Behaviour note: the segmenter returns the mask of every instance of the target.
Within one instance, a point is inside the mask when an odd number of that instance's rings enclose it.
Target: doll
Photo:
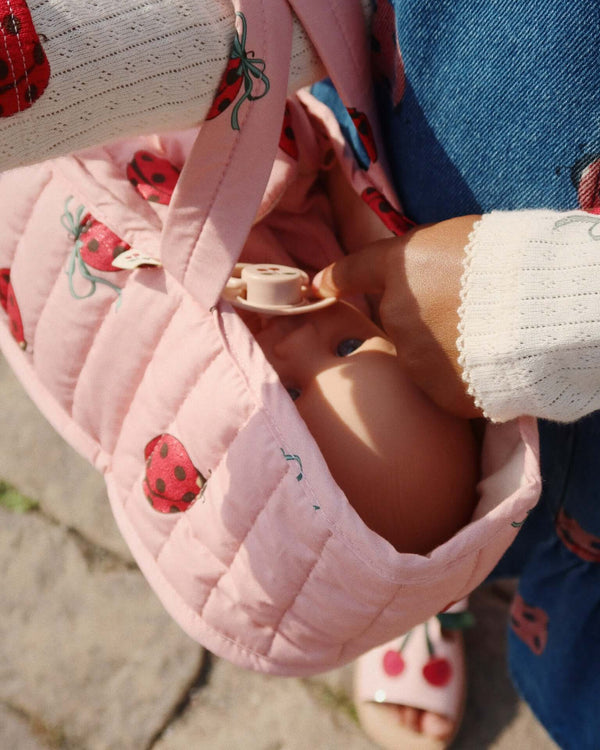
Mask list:
[[[478,470],[476,442],[469,422],[443,412],[414,385],[400,367],[391,341],[368,317],[347,302],[341,301],[332,306],[299,315],[243,315],[269,362],[277,373],[322,452],[332,475],[364,522],[401,552],[426,554],[450,538],[470,520],[475,504],[475,487]]]

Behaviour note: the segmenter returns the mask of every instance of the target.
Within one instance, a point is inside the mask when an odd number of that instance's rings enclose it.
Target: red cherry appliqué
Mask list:
[[[432,685],[438,687],[443,687],[449,682],[452,676],[452,668],[450,663],[445,657],[431,657],[427,663],[422,667],[422,673],[426,681]]]
[[[383,657],[383,669],[386,674],[391,677],[397,676],[403,672],[405,667],[405,662],[400,652],[401,651],[391,649],[386,651]]]

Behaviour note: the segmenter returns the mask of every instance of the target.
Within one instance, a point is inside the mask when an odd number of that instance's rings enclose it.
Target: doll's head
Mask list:
[[[365,523],[392,543],[399,551],[425,554],[449,538],[470,520],[474,505],[477,464],[475,444],[469,423],[447,414],[434,405],[409,379],[399,366],[393,345],[373,322],[350,305],[340,302],[326,309],[301,315],[264,317],[259,326],[252,325],[256,339],[290,395],[320,448],[333,476]]]

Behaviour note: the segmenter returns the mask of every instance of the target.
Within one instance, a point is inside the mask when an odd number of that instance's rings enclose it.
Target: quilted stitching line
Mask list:
[[[131,392],[131,397],[127,399],[127,403],[131,406],[135,399],[147,372],[148,368],[154,359],[154,355],[162,340],[173,323],[179,307],[174,307],[167,318],[154,345],[150,347],[148,358],[139,370],[139,376],[136,383]],[[130,412],[130,408],[128,408],[124,415],[118,428],[115,432],[114,445],[107,448],[107,452],[112,454],[116,453],[117,447],[125,422]],[[127,287],[127,283],[124,288]]]
[[[280,441],[280,445],[286,445],[286,441],[277,428],[277,425],[270,410],[259,399],[239,362],[239,354],[234,355],[235,347],[229,343],[219,323],[220,314],[217,308],[214,312],[217,327],[222,339],[224,351],[229,357],[244,381],[247,389],[252,394],[256,404],[261,404],[263,412],[273,435]],[[320,506],[320,510],[332,529],[336,531],[340,539],[344,541],[347,550],[362,563],[368,566],[381,578],[394,585],[402,585],[394,575],[390,575],[378,565],[376,561],[364,555],[358,553],[352,541],[337,524],[333,521],[320,503],[316,502]],[[457,558],[447,565],[448,569],[453,568],[461,564],[464,559],[472,554],[479,552],[483,546],[487,547],[490,542],[505,533],[504,527],[500,527],[493,535],[487,537],[481,541],[480,547],[474,550],[468,550]],[[308,477],[304,473],[302,485],[303,490],[309,493],[309,497],[317,501],[317,497],[311,485]],[[429,579],[430,573],[420,579],[414,579],[415,582]]]
[[[247,376],[244,369],[239,363],[240,356],[234,343],[230,342],[223,330],[220,319],[220,314],[218,309],[214,309],[214,320],[223,345],[224,352],[227,356],[244,382],[247,391],[251,394],[256,406],[262,410],[267,424],[273,437],[277,441],[280,450],[293,456],[293,452],[283,448],[288,444],[283,434],[279,431],[276,421],[271,412],[259,397]],[[312,505],[322,510],[321,504],[303,470],[302,475],[302,485],[303,489],[308,495]],[[324,514],[328,521],[332,523],[328,516],[325,512]],[[267,363],[268,368],[272,366]]]
[[[369,621],[366,626],[362,628],[359,632],[340,645],[337,660],[342,659],[344,653],[347,649],[349,645],[355,642],[363,636],[373,627],[397,596],[400,590],[405,587],[403,583],[393,584],[393,590],[390,596]]]
[[[100,321],[89,340],[89,344],[84,358],[77,374],[77,381],[71,397],[71,401],[69,410],[69,414],[74,421],[73,410],[76,397],[80,381],[82,380],[82,374],[84,369],[93,350],[95,351],[97,339],[103,328],[108,317],[108,310],[112,307],[114,300],[107,298],[103,311],[100,316]]]
[[[32,208],[29,212],[25,222],[18,234],[18,239],[14,246],[14,250],[10,259],[10,265],[12,265],[21,245],[25,234],[33,220],[34,209]],[[36,206],[45,190],[48,186],[52,179],[52,173],[49,172],[46,176],[46,178],[34,197],[30,198],[29,202],[30,206]]]
[[[226,574],[230,571],[234,564],[240,551],[244,545],[249,535],[253,530],[258,520],[261,516],[268,506],[274,494],[278,489],[287,475],[286,470],[279,478],[272,490],[268,494],[268,499],[263,503],[254,519],[253,519],[244,536],[240,541],[231,559],[227,564],[226,568],[212,586],[207,597],[200,610],[199,615],[203,619],[204,612],[213,594]]]
[[[300,596],[309,580],[322,559],[323,553],[332,536],[331,530],[327,529],[327,534],[324,539],[320,549],[313,563],[307,571],[305,576],[298,587],[290,602],[284,609],[279,619],[274,627],[270,641],[266,650],[266,655],[269,656],[273,647],[275,640],[278,635],[283,638],[285,638],[280,631],[280,627],[287,614],[291,612],[299,596]]]
[[[171,428],[192,392],[198,379],[198,375],[202,372],[207,372],[210,367],[215,363],[219,356],[219,352],[215,352],[214,356],[210,360],[202,362],[197,368],[195,372],[195,377],[190,379],[191,385],[182,396],[180,403],[175,409],[172,418],[169,422],[164,431],[168,432]],[[136,486],[143,481],[145,474],[145,462],[141,473],[135,478],[130,486],[126,489],[127,497],[122,506],[126,509]],[[154,353],[152,353],[150,358],[146,365],[141,379],[136,390],[136,395],[144,379],[147,370],[153,359]],[[116,454],[119,448],[119,441],[122,435],[123,428],[128,412],[123,420],[113,454]],[[171,324],[178,309],[175,309],[168,324]],[[226,450],[228,450],[230,443],[229,443]]]

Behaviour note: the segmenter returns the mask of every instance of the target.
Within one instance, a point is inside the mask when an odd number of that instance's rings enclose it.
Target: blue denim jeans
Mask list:
[[[492,577],[519,576],[518,594],[512,607],[509,629],[509,661],[511,673],[516,686],[551,735],[563,749],[596,750],[600,745],[600,597],[600,411],[573,424],[566,425],[539,421],[543,489],[540,501],[525,523],[514,543],[497,566]]]

